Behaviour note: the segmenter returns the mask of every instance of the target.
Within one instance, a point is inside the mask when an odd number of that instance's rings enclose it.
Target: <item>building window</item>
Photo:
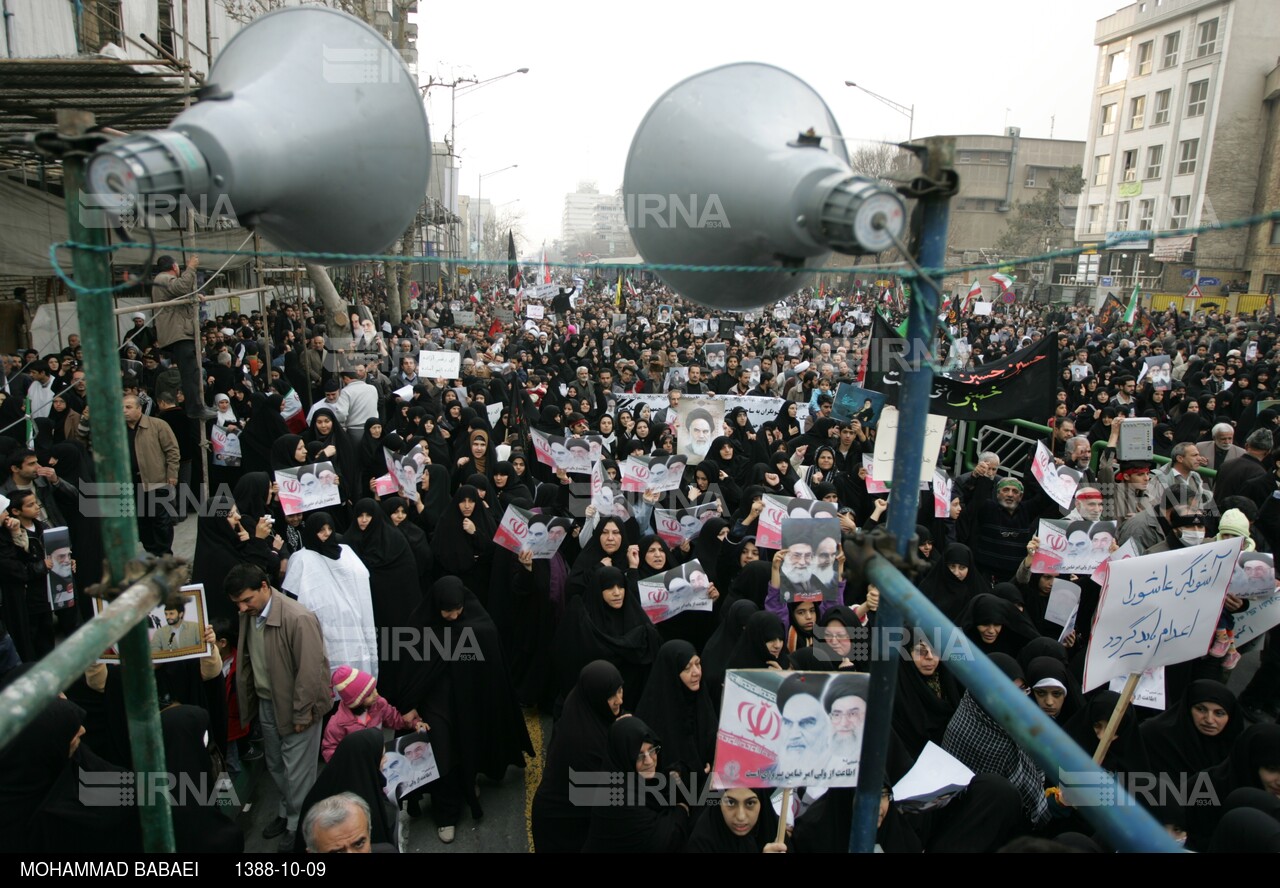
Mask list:
[[[1111,162],[1111,156],[1109,155],[1099,155],[1095,157],[1094,168],[1093,185],[1098,186],[1105,186],[1109,184],[1109,177]]]
[[[1129,129],[1139,129],[1143,127],[1145,116],[1145,96],[1138,96],[1131,99],[1130,110]]]
[[[1122,201],[1117,203],[1116,208],[1116,230],[1121,231],[1129,230],[1130,224],[1130,201]]]
[[[1177,175],[1192,174],[1196,171],[1199,139],[1180,141],[1179,148],[1179,159],[1177,171]]]
[[[1155,94],[1154,111],[1152,125],[1156,126],[1168,123],[1171,100],[1171,89],[1159,91]]]
[[[1166,69],[1178,65],[1180,44],[1180,32],[1174,32],[1164,36],[1161,68]]]
[[[1201,58],[1216,52],[1216,44],[1218,33],[1218,19],[1208,21],[1200,24],[1197,31],[1197,42],[1196,57]]]
[[[1123,50],[1109,54],[1107,62],[1106,79],[1106,85],[1118,83],[1124,80],[1127,66],[1127,52]]]
[[[1154,45],[1153,41],[1147,41],[1138,46],[1135,70],[1136,76],[1143,76],[1151,73],[1154,53]]]
[[[1102,222],[1103,218],[1102,213],[1104,207],[1100,204],[1088,205],[1087,217],[1088,233],[1097,233],[1102,232],[1103,228]]]
[[[1148,148],[1147,157],[1147,162],[1144,179],[1159,179],[1162,173],[1163,153],[1163,145],[1156,145]]]
[[[1123,152],[1121,166],[1122,174],[1121,181],[1126,182],[1132,182],[1137,180],[1138,149],[1131,149]]]
[[[968,164],[972,162],[970,152],[961,152],[959,159],[959,163]]]
[[[1205,112],[1209,89],[1209,80],[1198,81],[1190,84],[1188,92],[1187,110],[1185,116],[1189,118],[1203,116]]]
[[[1270,245],[1275,246],[1280,246],[1280,221],[1273,221],[1272,223],[1270,237]]]
[[[1152,230],[1154,219],[1154,199],[1145,199],[1138,202],[1138,230],[1143,230],[1147,231]]]
[[[1115,133],[1117,104],[1112,103],[1102,106],[1101,111],[1099,127],[1099,136],[1108,136]]]
[[[1036,167],[1029,167],[1026,176],[1025,183],[1025,187],[1031,188],[1036,187]]]
[[[1176,229],[1186,228],[1188,220],[1190,205],[1190,196],[1173,196],[1170,201],[1170,227]]]

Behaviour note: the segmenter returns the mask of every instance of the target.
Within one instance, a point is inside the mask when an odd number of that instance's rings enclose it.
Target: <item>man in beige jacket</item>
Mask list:
[[[331,673],[318,618],[303,605],[271,587],[265,573],[256,565],[242,564],[232,568],[225,581],[224,590],[240,610],[240,628],[236,675],[240,723],[258,720],[263,739],[266,765],[282,797],[277,818],[262,832],[265,839],[280,837],[279,849],[285,853],[293,849],[302,804],[316,780],[323,720],[332,706]]]
[[[124,397],[124,414],[136,494],[139,537],[146,551],[156,556],[172,554],[173,530],[176,507],[173,498],[179,475],[181,455],[176,438],[168,423],[144,415],[137,396],[129,395]]]

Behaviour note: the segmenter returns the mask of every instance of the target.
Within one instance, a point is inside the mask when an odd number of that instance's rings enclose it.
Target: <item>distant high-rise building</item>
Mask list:
[[[566,260],[572,261],[577,258],[589,259],[592,255],[600,259],[633,255],[635,251],[627,227],[622,196],[616,193],[602,195],[593,182],[580,183],[578,191],[566,195],[562,219],[561,239]]]
[[[1187,292],[1198,269],[1204,295],[1215,296],[1245,289],[1251,274],[1260,286],[1264,268],[1250,268],[1248,228],[1172,237],[1167,232],[1249,216],[1258,204],[1259,178],[1270,129],[1274,136],[1274,108],[1264,92],[1280,46],[1280,17],[1275,0],[1147,0],[1130,4],[1097,23],[1098,62],[1084,160],[1085,185],[1075,231],[1077,242],[1105,242],[1109,234],[1124,231],[1150,232],[1150,238],[1122,243],[1081,258],[1075,283],[1101,291],[1132,288]]]

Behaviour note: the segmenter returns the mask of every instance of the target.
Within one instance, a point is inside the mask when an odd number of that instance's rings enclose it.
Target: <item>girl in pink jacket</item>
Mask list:
[[[330,718],[322,740],[322,757],[327,763],[340,742],[347,735],[366,728],[386,727],[397,731],[412,728],[423,732],[430,727],[419,718],[416,710],[401,714],[378,694],[375,678],[367,673],[343,664],[332,673],[332,686],[340,701],[337,712]]]

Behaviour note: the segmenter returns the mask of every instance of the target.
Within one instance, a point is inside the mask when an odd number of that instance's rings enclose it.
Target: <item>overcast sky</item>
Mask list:
[[[685,77],[728,62],[757,61],[784,67],[809,83],[827,101],[847,138],[905,141],[909,119],[843,83],[848,79],[915,110],[915,135],[1001,133],[1006,125],[1021,126],[1023,137],[1072,139],[1085,139],[1097,53],[1093,40],[1096,21],[1127,5],[1117,0],[976,0],[965,3],[924,0],[765,3],[655,0],[629,4],[557,0],[541,4],[494,0],[484,3],[419,4],[419,79],[490,78],[524,66],[531,70],[456,96],[456,141],[461,160],[460,193],[476,196],[478,175],[517,163],[519,167],[485,179],[482,196],[522,212],[526,255],[559,236],[564,195],[589,178],[605,193],[619,188],[634,129],[660,94]],[[450,125],[450,89],[432,88],[427,105],[433,139],[439,140]]]

